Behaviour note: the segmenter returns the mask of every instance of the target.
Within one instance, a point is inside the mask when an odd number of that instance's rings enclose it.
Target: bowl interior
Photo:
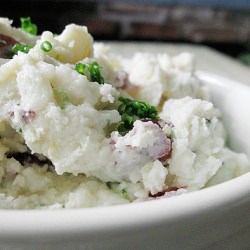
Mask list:
[[[228,145],[234,150],[238,152],[243,152],[247,154],[250,159],[250,140],[246,140],[246,138],[250,138],[250,115],[249,111],[250,103],[250,86],[246,84],[237,82],[220,76],[204,72],[198,72],[198,76],[204,84],[208,85],[211,93],[211,98],[216,107],[220,109],[223,119],[228,135]]]
[[[211,215],[221,221],[223,216],[229,211],[232,211],[243,214],[241,208],[246,208],[250,203],[250,173],[245,175],[221,184],[198,191],[175,197],[168,199],[156,200],[152,202],[144,202],[110,207],[64,210],[14,211],[4,210],[0,210],[1,222],[0,240],[7,242],[13,242],[19,244],[26,237],[38,241],[46,240],[54,243],[60,241],[62,244],[66,239],[89,242],[90,246],[95,246],[96,242],[111,242],[115,240],[115,237],[122,239],[126,242],[130,240],[134,242],[133,237],[146,237],[150,227],[151,234],[154,234],[153,230],[160,225],[166,232],[155,230],[155,235],[158,241],[162,240],[163,245],[167,239],[173,246],[177,243],[173,241],[173,229],[178,231],[180,238],[186,237],[187,229],[185,225],[190,224],[190,228],[201,227],[202,224],[204,231],[197,235],[197,241],[191,244],[196,244],[202,236],[201,233],[210,230],[213,234],[214,240],[218,235],[215,230],[213,232],[208,228],[212,222],[210,219]],[[250,159],[250,140],[245,140],[250,137],[250,116],[248,110],[250,106],[250,87],[246,85],[218,76],[203,72],[198,72],[198,76],[204,84],[208,85],[211,92],[212,100],[216,106],[220,109],[223,115],[224,123],[229,134],[229,144],[234,150],[245,152]],[[228,212],[227,223],[231,217],[235,218],[240,215],[235,213],[235,216]],[[149,244],[155,240],[150,241],[150,234],[148,238],[143,240]],[[224,225],[220,224],[216,225],[217,230]],[[236,230],[238,225],[230,227]],[[104,249],[105,247],[101,245],[99,249]],[[62,236],[66,238],[63,241]],[[236,222],[232,221],[232,225]]]

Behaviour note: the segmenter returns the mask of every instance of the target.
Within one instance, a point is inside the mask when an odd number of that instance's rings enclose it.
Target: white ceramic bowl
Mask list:
[[[198,191],[167,199],[109,207],[84,209],[64,210],[20,211],[0,210],[0,249],[117,249],[186,249],[249,249],[250,243],[250,173],[224,183]],[[250,87],[241,83],[217,76],[200,72],[199,76],[205,84],[209,84],[214,104],[222,110],[226,126],[229,132],[229,143],[234,150],[245,151],[250,158]]]

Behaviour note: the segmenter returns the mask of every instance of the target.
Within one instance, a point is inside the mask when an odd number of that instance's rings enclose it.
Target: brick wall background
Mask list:
[[[227,1],[223,1],[225,5],[213,6],[215,5],[203,5],[181,4],[180,1],[165,1],[170,3],[167,4],[162,1],[103,1],[93,0],[89,1],[79,0],[53,0],[49,1],[45,0],[35,0],[31,1],[24,0],[20,1],[1,1],[0,16],[6,16],[14,19],[14,25],[19,26],[19,18],[22,16],[31,16],[32,20],[38,24],[39,32],[48,29],[59,34],[65,25],[72,22],[87,25],[91,34],[98,40],[112,40],[163,41],[197,43],[206,44],[230,55],[236,57],[242,53],[249,50],[250,34],[250,0],[249,5],[239,6],[235,4],[229,8],[226,4]],[[228,1],[229,4],[234,1]]]

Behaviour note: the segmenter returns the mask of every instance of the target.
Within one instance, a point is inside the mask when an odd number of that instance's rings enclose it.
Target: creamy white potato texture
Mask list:
[[[94,42],[86,27],[73,24],[67,25],[60,35],[55,35],[49,31],[43,32],[40,36],[33,35],[22,29],[12,27],[12,21],[6,18],[0,18],[0,204],[0,208],[20,209],[68,208],[103,206],[150,200],[157,198],[165,198],[217,184],[248,172],[250,167],[247,157],[243,154],[233,152],[225,145],[226,135],[222,122],[220,112],[209,100],[208,90],[201,84],[195,73],[195,58],[187,52],[171,57],[163,51],[159,54],[137,53],[131,58],[124,58],[114,53],[104,44]],[[20,45],[18,50],[12,50],[16,44]]]

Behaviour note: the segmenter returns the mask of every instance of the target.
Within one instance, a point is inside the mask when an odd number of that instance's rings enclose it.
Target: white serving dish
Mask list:
[[[172,198],[110,207],[64,210],[16,211],[0,210],[0,249],[103,249],[127,249],[157,249],[236,249],[249,249],[250,243],[250,173],[218,185]],[[211,91],[213,102],[223,113],[224,120],[229,133],[229,143],[234,150],[245,151],[250,159],[250,87],[241,83],[203,72],[197,74],[203,82],[208,85]]]

